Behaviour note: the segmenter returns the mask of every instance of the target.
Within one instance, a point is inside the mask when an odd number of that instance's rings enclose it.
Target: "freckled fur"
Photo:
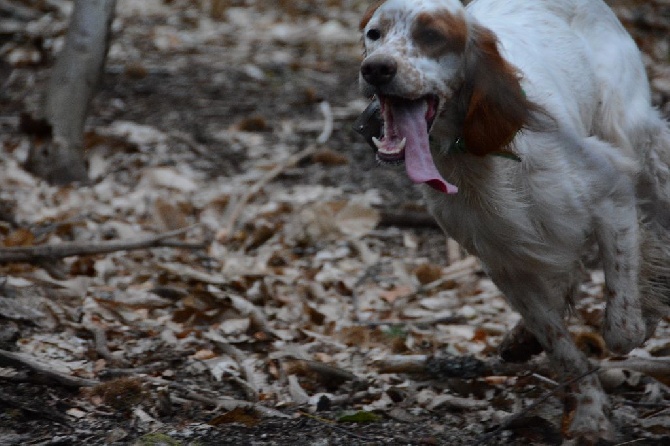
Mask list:
[[[466,23],[462,16],[455,16],[448,12],[437,13],[422,13],[417,16],[413,25],[412,32],[412,39],[417,42],[420,49],[430,58],[437,58],[445,55],[450,52],[460,52],[464,51],[467,41],[467,28]],[[431,33],[426,34],[427,30]]]
[[[608,348],[623,355],[652,335],[657,321],[670,310],[670,130],[651,105],[649,86],[638,48],[602,0],[474,0],[465,9],[458,0],[386,0],[365,19],[364,31],[383,25],[383,37],[377,41],[364,40],[367,57],[394,57],[399,71],[380,93],[415,98],[435,93],[442,106],[431,133],[437,144],[432,150],[434,163],[446,180],[460,188],[456,195],[446,195],[422,185],[430,210],[442,228],[469,251],[481,259],[488,274],[523,318],[523,327],[534,335],[566,379],[589,371],[588,359],[574,345],[563,319],[577,289],[582,255],[596,241],[606,280],[606,308],[602,329]],[[590,375],[571,386],[574,410],[569,419],[569,435],[593,441],[614,436],[607,417],[608,401],[595,375]],[[412,39],[418,17],[448,15],[463,21],[440,33],[451,38],[450,48],[464,48],[460,51],[430,51]],[[450,145],[460,135],[466,140],[469,154],[446,153]],[[521,163],[486,154],[507,149],[521,157]],[[370,96],[377,92],[361,78],[362,91]],[[457,40],[465,29],[465,47]]]

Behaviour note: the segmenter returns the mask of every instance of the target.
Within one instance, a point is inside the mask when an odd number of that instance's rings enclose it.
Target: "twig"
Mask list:
[[[153,363],[148,365],[138,367],[126,368],[106,368],[100,371],[97,375],[101,380],[108,380],[121,377],[132,376],[155,373],[157,371],[169,368],[168,364],[162,363]]]
[[[630,357],[622,360],[614,360],[600,361],[597,365],[603,369],[624,369],[646,374],[668,385],[668,377],[670,374],[670,357],[647,358],[637,357]]]
[[[556,382],[556,381],[546,377],[537,373],[532,373],[531,376],[539,381],[541,381],[547,384],[554,386],[557,386],[561,383]]]
[[[428,355],[392,355],[384,358],[383,360],[375,361],[374,365],[377,368],[379,373],[426,373],[426,364],[428,359]]]
[[[183,393],[185,398],[190,400],[195,401],[212,406],[222,408],[226,410],[232,410],[239,407],[253,409],[263,416],[283,418],[291,418],[291,416],[277,410],[254,403],[233,399],[209,397],[204,395],[201,389],[192,389],[185,385],[160,378],[146,376],[141,379],[154,384],[164,386]]]
[[[634,444],[640,442],[648,440],[644,438],[639,438],[637,439],[636,439],[628,441],[614,445],[615,446],[621,446]]]
[[[263,416],[281,418],[291,418],[291,417],[275,409],[269,408],[255,403],[233,399],[222,399],[205,397],[194,391],[190,391],[185,394],[186,398],[194,400],[230,411],[239,407],[246,408],[254,410]]]
[[[195,154],[202,156],[208,156],[212,152],[202,145],[196,142],[192,136],[184,132],[176,130],[169,133],[169,136],[183,143],[189,147]],[[125,71],[125,67],[119,67],[119,72],[122,73]]]
[[[335,421],[316,416],[303,411],[297,411],[300,415],[304,416],[342,432],[357,439],[366,441],[371,442],[375,440],[374,438],[355,433],[351,431],[347,428],[343,426],[338,425]]]
[[[110,364],[114,364],[121,365],[125,363],[125,360],[115,358],[109,349],[107,335],[106,331],[103,327],[91,320],[90,316],[85,316],[83,326],[87,330],[93,335],[95,350],[98,355]]]
[[[324,101],[320,103],[320,110],[324,117],[324,127],[315,144],[311,144],[306,148],[299,152],[290,156],[278,165],[266,173],[263,177],[250,187],[247,191],[239,200],[231,212],[227,222],[223,229],[217,235],[217,240],[222,241],[226,241],[234,232],[237,222],[249,201],[265,187],[269,183],[287,169],[295,165],[302,159],[314,154],[320,145],[323,145],[329,138],[333,129],[333,115],[329,103]]]
[[[561,383],[550,391],[519,412],[510,416],[495,429],[487,434],[479,437],[472,446],[475,446],[485,444],[513,424],[515,421],[531,412],[559,391],[598,371],[600,368],[594,368],[576,377]]]
[[[496,360],[483,361],[470,356],[451,356],[407,355],[390,355],[381,360],[375,361],[374,365],[380,373],[423,373],[437,379],[452,378],[450,377],[471,378],[489,376],[513,376],[531,371],[549,372],[546,360],[541,359],[536,361],[521,364],[517,363],[509,363]]]
[[[356,325],[366,326],[372,328],[372,327],[387,326],[392,326],[396,327],[399,326],[414,325],[412,326],[426,325],[430,326],[438,324],[460,324],[468,321],[465,317],[458,315],[456,316],[446,316],[435,318],[409,319],[405,320],[387,320],[367,321],[359,320],[355,321]]]
[[[54,245],[44,245],[21,247],[0,248],[0,264],[24,262],[33,263],[44,260],[51,260],[80,255],[89,255],[109,253],[119,251],[135,250],[168,246],[170,242],[165,240],[181,235],[188,231],[190,227],[152,236],[134,239],[96,242],[95,243],[67,242]]]
[[[107,338],[105,330],[103,328],[93,324],[87,324],[86,327],[93,335],[94,339],[95,349],[99,356],[109,362],[114,362],[114,358],[111,353],[107,344]]]
[[[333,123],[334,119],[332,111],[330,104],[326,101],[321,101],[319,105],[320,110],[324,118],[324,123],[323,130],[317,138],[317,144],[325,144],[330,137],[332,133],[333,129]]]
[[[286,364],[288,373],[297,373],[295,372],[307,373],[311,372],[319,376],[322,381],[331,383],[336,382],[356,381],[359,378],[353,373],[335,366],[329,365],[319,361],[303,359],[287,359]]]
[[[0,366],[4,366],[16,368],[26,368],[48,380],[67,387],[92,387],[100,383],[96,380],[74,377],[61,372],[56,371],[22,354],[10,352],[4,350],[0,350]]]
[[[236,382],[241,385],[249,401],[258,402],[259,389],[255,382],[253,371],[245,361],[245,354],[234,346],[221,340],[214,340],[215,344],[220,348],[222,352],[234,359],[238,364],[242,377],[240,378],[233,377]]]

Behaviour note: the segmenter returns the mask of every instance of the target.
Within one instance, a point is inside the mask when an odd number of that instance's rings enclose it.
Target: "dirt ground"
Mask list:
[[[21,114],[39,115],[42,94],[65,29],[70,1],[11,1],[26,11],[0,14],[0,242],[4,247],[77,242],[93,245],[185,229],[173,243],[150,249],[77,256],[46,263],[0,265],[0,350],[21,355],[20,366],[0,355],[0,445],[388,445],[561,444],[561,404],[556,379],[542,357],[514,372],[488,372],[469,378],[383,371],[387,358],[474,357],[495,366],[497,342],[518,319],[473,259],[448,242],[428,217],[420,196],[401,170],[377,168],[371,150],[350,127],[367,102],[356,90],[361,51],[356,23],[369,2],[356,0],[254,1],[119,0],[107,67],[87,125],[87,148],[91,186],[49,186],[20,168],[33,139],[22,130]],[[670,445],[670,377],[614,368],[600,375],[611,397],[618,444]],[[669,50],[670,4],[659,1],[610,1],[645,51],[656,104],[665,112],[670,94]],[[602,309],[602,274],[595,269],[586,271],[581,300],[571,321],[574,335],[597,362],[611,359],[597,331]],[[670,327],[664,320],[652,341],[631,356],[646,359],[670,357]],[[27,357],[52,373],[25,366]],[[86,382],[59,381],[63,374]],[[508,420],[504,430],[490,434]]]

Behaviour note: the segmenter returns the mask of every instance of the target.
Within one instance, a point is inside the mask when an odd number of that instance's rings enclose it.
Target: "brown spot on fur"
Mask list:
[[[451,52],[464,52],[467,40],[467,25],[465,19],[461,16],[457,16],[445,11],[440,13],[422,13],[418,15],[414,24],[412,32],[412,37],[422,51],[430,57],[437,58]]]
[[[473,32],[474,36],[469,43],[472,47],[466,53],[465,85],[461,94],[465,96],[464,101],[467,106],[464,119],[462,136],[469,151],[476,155],[483,156],[493,152],[503,151],[512,141],[519,130],[530,125],[533,118],[533,112],[540,112],[540,107],[528,100],[520,85],[520,75],[515,67],[506,61],[499,52],[497,38],[493,32],[478,25]]]
[[[363,30],[365,28],[376,11],[386,0],[379,0],[374,3],[367,9],[362,18],[359,24],[359,30]]]

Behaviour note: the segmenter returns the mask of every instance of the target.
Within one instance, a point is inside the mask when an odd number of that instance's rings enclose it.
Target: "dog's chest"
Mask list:
[[[535,204],[531,197],[509,189],[500,190],[496,193],[489,189],[486,194],[469,193],[464,190],[453,196],[447,196],[425,188],[425,195],[430,211],[446,234],[455,240],[470,253],[479,257],[490,269],[523,270],[532,270],[538,268],[550,268],[560,270],[568,270],[574,267],[580,256],[588,238],[588,228],[586,215],[575,215],[571,219],[545,211]]]

